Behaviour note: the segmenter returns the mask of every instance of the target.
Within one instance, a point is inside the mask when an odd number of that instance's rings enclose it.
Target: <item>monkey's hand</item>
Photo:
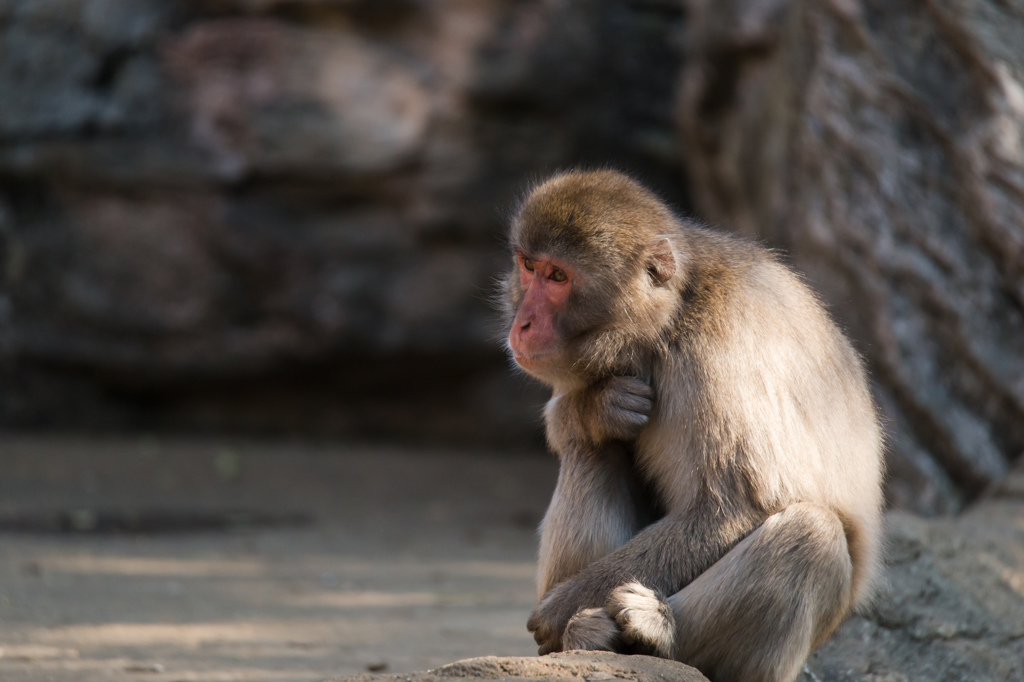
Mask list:
[[[594,394],[594,410],[589,421],[591,437],[596,444],[610,440],[633,441],[648,423],[652,409],[654,393],[650,385],[642,379],[632,376],[613,376],[603,381]]]
[[[598,650],[615,651],[620,639],[620,631],[614,620],[599,606],[595,608],[594,603],[604,603],[602,598],[582,592],[572,580],[557,585],[546,594],[531,614],[526,627],[534,634],[539,655],[565,650]]]
[[[654,391],[647,382],[635,376],[611,376],[585,388],[553,399],[549,402],[545,412],[548,441],[554,452],[563,453],[574,447],[599,445],[612,440],[633,441],[648,423],[653,406]]]

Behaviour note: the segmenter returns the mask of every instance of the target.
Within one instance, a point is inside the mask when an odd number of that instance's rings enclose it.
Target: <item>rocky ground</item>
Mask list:
[[[401,679],[476,678],[685,679],[685,668],[671,663],[611,656],[523,660],[536,651],[524,624],[533,602],[534,529],[554,484],[554,462],[543,456],[374,447],[188,439],[122,438],[114,440],[4,437],[0,444],[0,680],[98,680],[322,680],[373,674]],[[959,518],[929,521],[902,514],[890,515],[891,559],[887,586],[873,614],[851,620],[811,660],[801,682],[832,680],[1024,680],[1024,474],[1017,474]],[[448,666],[452,661],[490,655],[505,656]]]
[[[836,635],[812,656],[801,682],[832,680],[870,680],[874,682],[986,680],[1024,680],[1024,469],[1020,468],[959,517],[929,521],[904,513],[889,514],[889,565],[885,583],[872,613],[849,620]]]

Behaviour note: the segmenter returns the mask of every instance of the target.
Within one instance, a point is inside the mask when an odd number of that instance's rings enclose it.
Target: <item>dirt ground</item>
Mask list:
[[[533,655],[536,650],[524,624],[534,600],[535,529],[555,483],[555,461],[540,453],[510,454],[291,443],[246,442],[199,439],[31,437],[6,435],[0,438],[0,678],[6,682],[49,680],[148,680],[311,680],[369,671],[401,672],[429,668],[474,655]]]

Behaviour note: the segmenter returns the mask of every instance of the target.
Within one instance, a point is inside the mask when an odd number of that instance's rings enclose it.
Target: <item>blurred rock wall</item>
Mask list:
[[[574,164],[609,164],[633,170],[682,208],[687,200],[672,110],[681,7],[657,1],[368,0],[0,0],[0,423],[8,426],[98,428],[189,428],[515,443],[538,442],[540,388],[508,371],[488,298],[495,275],[506,266],[501,234],[503,217],[528,179]]]
[[[693,201],[702,216],[781,248],[824,298],[869,361],[890,439],[890,502],[928,512],[951,511],[999,479],[1024,448],[1024,11],[1021,0],[826,0],[0,0],[0,426],[145,429],[179,428],[486,442],[492,445],[539,443],[541,388],[508,370],[488,297],[505,261],[502,220],[527,181],[569,165],[612,165],[632,172],[685,212]]]

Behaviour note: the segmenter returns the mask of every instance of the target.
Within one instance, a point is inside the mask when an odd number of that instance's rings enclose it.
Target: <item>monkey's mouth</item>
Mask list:
[[[545,364],[545,362],[555,355],[553,352],[535,353],[529,353],[513,350],[513,358],[518,365],[527,370],[536,368]]]

